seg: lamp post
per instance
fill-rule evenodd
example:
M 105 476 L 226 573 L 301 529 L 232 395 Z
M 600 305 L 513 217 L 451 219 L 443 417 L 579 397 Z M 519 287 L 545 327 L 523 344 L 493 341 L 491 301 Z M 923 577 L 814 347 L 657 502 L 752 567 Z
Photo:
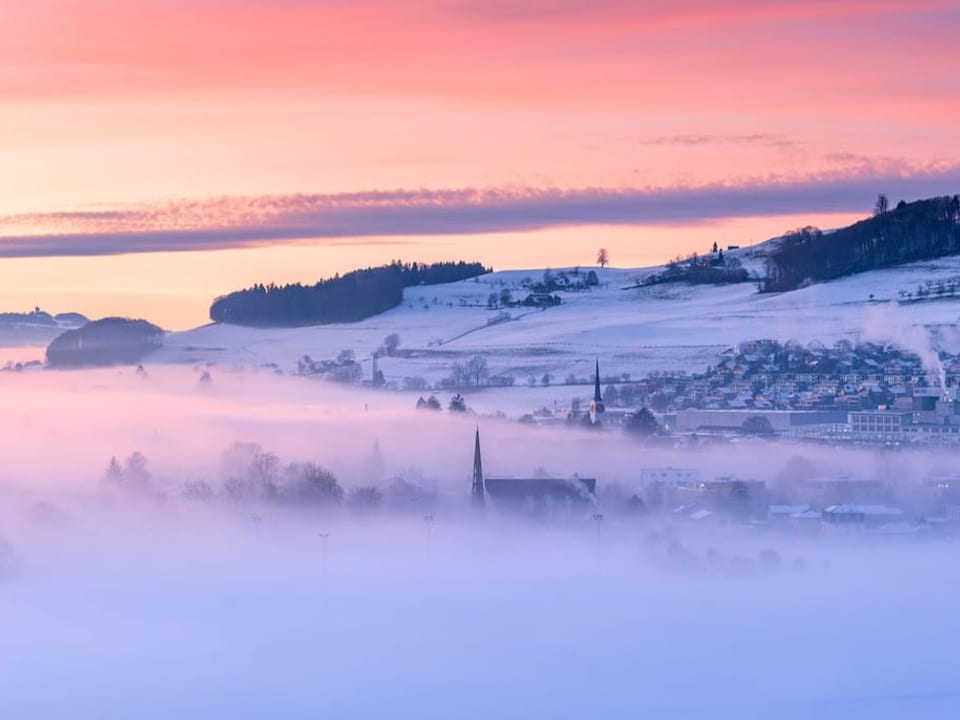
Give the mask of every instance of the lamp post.
M 321 590 L 322 598 L 325 603 L 327 592 L 327 543 L 329 536 L 329 532 L 320 532 L 318 535 L 321 541 Z
M 427 564 L 429 569 L 431 560 L 432 528 L 434 521 L 434 517 L 431 513 L 424 515 L 424 521 L 426 525 L 427 543 Z
M 596 523 L 596 532 L 598 543 L 600 539 L 601 526 L 605 516 L 601 513 L 597 512 L 598 513 L 593 513 L 592 517 Z
M 327 541 L 329 537 L 329 532 L 321 532 L 317 535 L 321 538 L 321 577 L 325 582 L 327 563 Z

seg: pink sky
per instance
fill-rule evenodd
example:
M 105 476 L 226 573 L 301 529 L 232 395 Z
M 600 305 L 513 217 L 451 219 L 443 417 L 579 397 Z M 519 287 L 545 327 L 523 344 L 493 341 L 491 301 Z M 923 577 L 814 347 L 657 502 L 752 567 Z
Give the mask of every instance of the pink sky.
M 212 296 L 257 281 L 307 280 L 396 257 L 423 260 L 462 257 L 501 267 L 586 264 L 606 244 L 616 265 L 646 264 L 721 243 L 759 241 L 798 224 L 837 225 L 866 214 L 879 191 L 896 200 L 960 191 L 960 159 L 954 134 L 960 124 L 959 11 L 955 2 L 879 0 L 709 2 L 540 0 L 524 2 L 452 0 L 424 2 L 273 0 L 40 0 L 0 5 L 0 224 L 1 310 L 31 307 L 146 316 L 175 329 L 202 322 Z

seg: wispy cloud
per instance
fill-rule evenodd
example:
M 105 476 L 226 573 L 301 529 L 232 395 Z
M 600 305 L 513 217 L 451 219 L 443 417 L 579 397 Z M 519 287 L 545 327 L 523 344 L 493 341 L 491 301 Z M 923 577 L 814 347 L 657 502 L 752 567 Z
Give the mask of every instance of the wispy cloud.
M 885 161 L 874 164 L 860 163 L 850 171 L 792 179 L 758 178 L 733 184 L 652 188 L 548 188 L 424 189 L 231 198 L 181 202 L 0 218 L 0 227 L 36 226 L 35 233 L 0 235 L 0 257 L 90 256 L 150 252 L 177 252 L 233 248 L 309 240 L 338 240 L 443 235 L 468 235 L 539 230 L 572 226 L 697 225 L 735 218 L 868 211 L 876 195 L 882 191 L 894 200 L 960 192 L 960 164 L 914 168 L 899 162 Z M 54 227 L 54 233 L 39 230 Z
M 717 145 L 757 146 L 770 147 L 784 150 L 798 148 L 805 145 L 804 141 L 794 140 L 782 135 L 763 133 L 735 134 L 730 135 L 710 134 L 683 134 L 633 139 L 637 144 L 655 146 L 682 146 L 687 147 Z

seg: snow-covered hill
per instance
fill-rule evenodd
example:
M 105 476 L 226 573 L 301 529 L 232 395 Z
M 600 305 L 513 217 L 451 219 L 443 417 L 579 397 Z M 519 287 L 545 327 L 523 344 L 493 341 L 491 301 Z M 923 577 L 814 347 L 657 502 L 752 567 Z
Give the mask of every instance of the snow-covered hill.
M 948 294 L 951 282 L 960 287 L 960 256 L 866 273 L 782 294 L 760 294 L 753 283 L 719 286 L 673 284 L 636 288 L 637 281 L 658 268 L 596 270 L 601 285 L 588 291 L 561 293 L 562 305 L 542 310 L 520 307 L 489 309 L 488 296 L 508 288 L 516 300 L 526 296 L 525 282 L 541 278 L 543 270 L 502 271 L 458 283 L 407 288 L 402 306 L 359 323 L 288 329 L 258 329 L 216 324 L 168 335 L 164 348 L 151 356 L 150 363 L 212 363 L 229 366 L 271 366 L 291 372 L 305 353 L 315 360 L 334 358 L 343 349 L 350 349 L 363 364 L 365 377 L 371 376 L 371 356 L 390 332 L 401 336 L 400 355 L 379 360 L 387 380 L 402 386 L 405 378 L 422 378 L 431 385 L 449 374 L 451 365 L 479 352 L 487 358 L 491 374 L 514 377 L 518 388 L 549 374 L 554 385 L 572 375 L 581 379 L 592 378 L 594 358 L 599 357 L 603 376 L 640 375 L 656 370 L 702 371 L 725 348 L 748 339 L 767 338 L 830 343 L 841 338 L 898 342 L 919 351 L 933 343 L 956 344 L 952 328 L 960 313 L 960 297 Z M 932 293 L 921 299 L 906 297 L 929 281 L 944 284 L 943 294 Z M 745 265 L 762 263 L 762 253 L 744 252 Z

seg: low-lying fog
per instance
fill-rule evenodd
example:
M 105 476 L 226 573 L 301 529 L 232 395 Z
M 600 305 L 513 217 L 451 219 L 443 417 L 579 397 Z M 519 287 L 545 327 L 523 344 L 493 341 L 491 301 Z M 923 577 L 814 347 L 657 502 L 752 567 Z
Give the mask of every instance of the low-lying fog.
M 484 469 L 489 474 L 596 476 L 601 503 L 582 516 L 547 522 L 469 511 L 475 417 L 413 410 L 405 398 L 349 390 L 320 381 L 213 369 L 210 384 L 189 368 L 156 368 L 144 377 L 130 370 L 0 373 L 5 405 L 0 490 L 0 716 L 14 718 L 469 718 L 702 717 L 709 718 L 956 717 L 960 710 L 957 546 L 945 542 L 798 537 L 727 527 L 699 530 L 652 515 L 627 516 L 604 504 L 638 490 L 641 467 L 671 466 L 771 480 L 802 462 L 820 472 L 881 477 L 905 485 L 956 464 L 952 455 L 915 452 L 885 453 L 759 442 L 706 448 L 645 448 L 616 433 L 549 430 L 481 417 Z M 346 495 L 338 505 L 296 492 L 303 463 L 315 463 L 333 474 Z M 231 467 L 254 458 L 278 479 L 272 495 L 234 490 Z M 376 508 L 365 506 L 352 489 L 377 486 L 386 500 Z M 390 496 L 391 481 L 398 476 L 423 491 Z

